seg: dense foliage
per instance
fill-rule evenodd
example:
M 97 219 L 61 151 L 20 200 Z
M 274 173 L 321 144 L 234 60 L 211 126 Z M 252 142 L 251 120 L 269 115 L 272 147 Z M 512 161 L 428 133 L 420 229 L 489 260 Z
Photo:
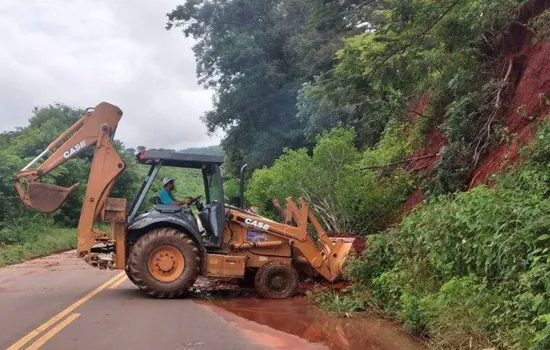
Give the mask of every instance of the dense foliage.
M 420 112 L 428 121 L 430 127 L 438 127 L 448 141 L 440 162 L 436 168 L 430 188 L 432 193 L 447 193 L 461 188 L 480 158 L 492 143 L 500 140 L 496 115 L 504 103 L 498 97 L 507 86 L 498 53 L 493 51 L 507 35 L 507 25 L 518 19 L 518 8 L 526 1 L 514 0 L 499 1 L 489 0 L 458 1 L 454 0 L 432 1 L 410 0 L 406 1 L 373 1 L 366 12 L 365 21 L 372 24 L 373 30 L 344 39 L 344 48 L 337 53 L 338 63 L 333 69 L 321 75 L 301 91 L 303 106 L 300 116 L 310 124 L 309 129 L 315 130 L 337 121 L 357 128 L 359 145 L 375 145 L 389 121 L 411 119 L 410 103 L 413 96 L 426 95 L 430 102 L 426 110 Z
M 356 288 L 351 298 L 338 298 L 337 308 L 357 308 L 367 304 L 402 319 L 411 331 L 430 335 L 436 348 L 500 347 L 519 348 L 548 348 L 548 215 L 545 141 L 549 136 L 547 127 L 525 166 L 499 178 L 496 188 L 480 187 L 461 195 L 480 160 L 493 145 L 511 137 L 501 123 L 513 86 L 509 75 L 516 67 L 504 55 L 509 46 L 517 45 L 523 31 L 535 31 L 534 41 L 548 39 L 547 11 L 532 19 L 523 9 L 539 2 L 528 0 L 386 0 L 364 1 L 283 0 L 257 1 L 188 0 L 168 15 L 168 27 L 178 26 L 199 41 L 195 47 L 199 80 L 216 91 L 214 108 L 203 117 L 211 131 L 220 127 L 228 132 L 223 144 L 229 158 L 229 172 L 236 174 L 239 166 L 247 162 L 254 171 L 247 190 L 248 200 L 270 214 L 270 199 L 284 200 L 286 196 L 305 197 L 330 230 L 369 234 L 387 227 L 409 190 L 421 184 L 431 204 L 409 216 L 387 234 L 372 235 L 370 252 L 351 269 L 351 277 L 369 289 Z M 441 134 L 447 142 L 432 173 L 425 180 L 394 167 L 373 168 L 409 157 L 428 131 Z M 412 102 L 422 95 L 427 105 L 413 110 Z
M 282 151 L 284 147 L 296 148 L 307 144 L 301 133 L 302 127 L 300 121 L 295 118 L 297 94 L 303 83 L 331 67 L 335 50 L 340 46 L 340 36 L 352 29 L 345 20 L 347 10 L 355 1 L 285 0 L 240 0 L 234 1 L 212 0 L 189 0 L 168 14 L 168 28 L 181 27 L 186 36 L 191 36 L 197 40 L 194 50 L 197 61 L 197 73 L 200 83 L 207 87 L 215 89 L 214 109 L 205 114 L 204 119 L 210 131 L 221 128 L 228 132 L 223 144 L 232 173 L 236 174 L 240 166 L 246 161 L 252 169 L 271 163 Z
M 372 233 L 385 228 L 395 214 L 414 182 L 412 176 L 401 171 L 391 172 L 391 176 L 380 177 L 377 171 L 366 171 L 359 169 L 364 165 L 382 164 L 411 151 L 401 129 L 393 129 L 387 133 L 378 148 L 359 151 L 354 144 L 355 133 L 348 129 L 337 128 L 323 134 L 318 139 L 311 156 L 303 149 L 294 150 L 286 149 L 284 154 L 275 161 L 273 167 L 260 169 L 253 174 L 247 189 L 247 199 L 264 213 L 269 213 L 271 209 L 271 199 L 277 199 L 282 205 L 288 196 L 305 198 L 327 229 L 333 232 L 352 232 L 358 234 Z
M 389 120 L 409 118 L 408 104 L 414 95 L 429 93 L 432 103 L 426 113 L 432 124 L 439 124 L 443 118 L 442 130 L 450 142 L 439 166 L 432 186 L 437 193 L 452 191 L 460 187 L 485 150 L 500 134 L 491 132 L 496 124 L 488 121 L 503 102 L 493 100 L 506 83 L 495 77 L 499 59 L 494 50 L 506 36 L 506 26 L 518 18 L 517 8 L 527 2 L 523 0 L 454 0 L 432 1 L 419 0 L 331 1 L 316 0 L 226 1 L 215 0 L 205 1 L 189 0 L 168 14 L 168 28 L 181 27 L 185 35 L 194 37 L 198 42 L 194 49 L 198 65 L 197 73 L 200 82 L 216 91 L 214 108 L 205 114 L 204 119 L 210 130 L 221 128 L 228 132 L 223 144 L 231 166 L 227 169 L 235 174 L 239 166 L 247 162 L 252 169 L 271 164 L 284 148 L 312 147 L 318 133 L 339 123 L 356 129 L 358 145 L 371 146 L 377 144 Z M 489 132 L 479 132 L 485 126 Z
M 349 270 L 349 275 L 363 286 L 367 286 L 371 293 L 370 301 L 386 312 L 401 319 L 412 332 L 432 335 L 434 345 L 443 349 L 466 347 L 467 342 L 474 342 L 474 348 L 488 347 L 492 343 L 509 349 L 547 349 L 550 345 L 550 204 L 548 197 L 550 191 L 550 177 L 547 170 L 550 165 L 550 123 L 546 123 L 539 133 L 536 143 L 526 151 L 525 162 L 521 167 L 497 176 L 495 188 L 480 187 L 455 195 L 440 196 L 405 219 L 400 226 L 388 232 L 370 237 L 370 247 L 362 260 L 356 260 Z

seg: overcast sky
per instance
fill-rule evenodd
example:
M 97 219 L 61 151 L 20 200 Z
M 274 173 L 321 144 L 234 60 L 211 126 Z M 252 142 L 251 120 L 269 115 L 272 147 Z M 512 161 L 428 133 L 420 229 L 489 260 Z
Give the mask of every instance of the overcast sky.
M 32 115 L 32 108 L 58 102 L 80 107 L 94 106 L 104 100 L 117 105 L 125 112 L 117 131 L 117 136 L 128 148 L 144 144 L 148 147 L 181 148 L 219 144 L 219 135 L 207 137 L 205 127 L 199 118 L 211 105 L 211 92 L 204 90 L 196 84 L 195 63 L 192 50 L 193 40 L 186 38 L 180 30 L 165 31 L 166 14 L 185 0 L 3 0 L 0 10 L 0 131 L 10 130 L 18 126 L 24 126 Z

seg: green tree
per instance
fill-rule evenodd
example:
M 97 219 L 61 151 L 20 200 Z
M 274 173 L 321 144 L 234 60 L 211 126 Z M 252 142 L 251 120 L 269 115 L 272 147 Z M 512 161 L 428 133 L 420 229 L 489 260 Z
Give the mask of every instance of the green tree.
M 495 62 L 486 55 L 498 55 L 494 50 L 500 45 L 508 25 L 518 19 L 518 8 L 527 2 L 522 0 L 453 0 L 433 1 L 415 0 L 399 1 L 367 1 L 353 12 L 357 22 L 368 23 L 369 30 L 343 39 L 344 47 L 337 52 L 338 62 L 332 69 L 319 75 L 300 91 L 299 116 L 311 135 L 337 123 L 357 130 L 359 145 L 371 147 L 379 141 L 388 123 L 393 120 L 404 122 L 411 119 L 410 103 L 412 99 L 420 95 L 428 95 L 430 104 L 422 114 L 431 127 L 438 126 L 449 142 L 447 149 L 436 169 L 431 187 L 433 193 L 444 193 L 460 189 L 481 157 L 496 140 L 498 123 L 491 122 L 501 104 L 495 103 L 496 98 L 506 87 L 508 82 L 495 79 Z M 485 124 L 490 126 L 489 132 L 478 132 Z
M 199 42 L 194 46 L 199 82 L 206 87 L 215 89 L 214 108 L 203 116 L 209 131 L 220 128 L 228 132 L 223 144 L 228 160 L 228 170 L 235 174 L 243 163 L 248 163 L 251 170 L 270 163 L 282 152 L 283 147 L 296 148 L 307 144 L 303 138 L 301 121 L 295 118 L 297 93 L 303 83 L 315 75 L 331 67 L 334 53 L 340 44 L 340 36 L 351 29 L 344 18 L 350 2 L 311 0 L 268 0 L 264 1 L 242 0 L 233 1 L 211 0 L 207 1 L 189 0 L 168 14 L 167 28 L 181 27 L 186 36 L 191 36 Z

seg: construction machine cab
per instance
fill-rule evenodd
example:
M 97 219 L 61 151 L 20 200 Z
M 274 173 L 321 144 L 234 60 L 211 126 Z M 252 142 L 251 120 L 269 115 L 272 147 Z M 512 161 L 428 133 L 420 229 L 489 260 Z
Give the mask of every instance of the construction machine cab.
M 154 216 L 156 221 L 161 222 L 161 220 L 178 223 L 198 240 L 208 248 L 219 248 L 223 242 L 224 216 L 225 218 L 223 184 L 220 167 L 223 162 L 223 157 L 217 156 L 192 154 L 162 150 L 144 150 L 136 156 L 138 164 L 150 165 L 150 169 L 142 185 L 128 211 L 127 225 L 129 229 L 141 227 L 143 219 L 150 222 Z M 182 168 L 201 169 L 205 193 L 204 204 L 198 198 L 195 202 L 198 212 L 198 218 L 205 232 L 200 232 L 195 218 L 189 210 L 183 210 L 181 206 L 157 204 L 160 202 L 155 199 L 155 204 L 150 212 L 138 216 L 137 214 L 160 170 L 164 166 Z

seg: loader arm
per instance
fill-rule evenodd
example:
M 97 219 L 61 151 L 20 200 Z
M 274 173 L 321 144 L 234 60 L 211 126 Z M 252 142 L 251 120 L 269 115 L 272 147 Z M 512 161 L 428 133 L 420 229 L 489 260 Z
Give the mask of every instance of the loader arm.
M 309 206 L 303 199 L 299 198 L 299 208 L 294 202 L 290 196 L 286 201 L 286 206 L 283 210 L 277 201 L 272 202 L 284 220 L 284 224 L 251 214 L 235 210 L 232 220 L 242 224 L 250 225 L 278 236 L 286 238 L 291 246 L 296 248 L 303 254 L 298 258 L 305 259 L 302 263 L 308 264 L 327 280 L 333 282 L 342 275 L 344 265 L 349 255 L 354 253 L 353 238 L 332 238 L 328 236 L 314 214 L 309 210 Z M 315 235 L 311 232 L 311 228 L 315 230 Z M 261 245 L 268 246 L 265 242 Z M 260 225 L 254 223 L 260 221 Z
M 100 214 L 117 177 L 123 170 L 125 166 L 122 159 L 112 144 L 112 138 L 123 113 L 117 106 L 104 102 L 93 108 L 87 109 L 83 115 L 70 127 L 46 148 L 43 152 L 20 171 L 15 174 L 15 186 L 18 194 L 24 205 L 45 213 L 50 213 L 59 209 L 70 193 L 77 187 L 78 183 L 68 188 L 58 186 L 50 184 L 35 182 L 41 177 L 46 175 L 56 168 L 84 150 L 95 147 L 86 189 L 77 230 L 77 249 L 79 257 L 86 257 L 90 253 L 91 247 L 99 242 L 108 242 L 107 234 L 93 228 L 93 224 Z M 50 155 L 39 167 L 31 167 L 45 155 Z

